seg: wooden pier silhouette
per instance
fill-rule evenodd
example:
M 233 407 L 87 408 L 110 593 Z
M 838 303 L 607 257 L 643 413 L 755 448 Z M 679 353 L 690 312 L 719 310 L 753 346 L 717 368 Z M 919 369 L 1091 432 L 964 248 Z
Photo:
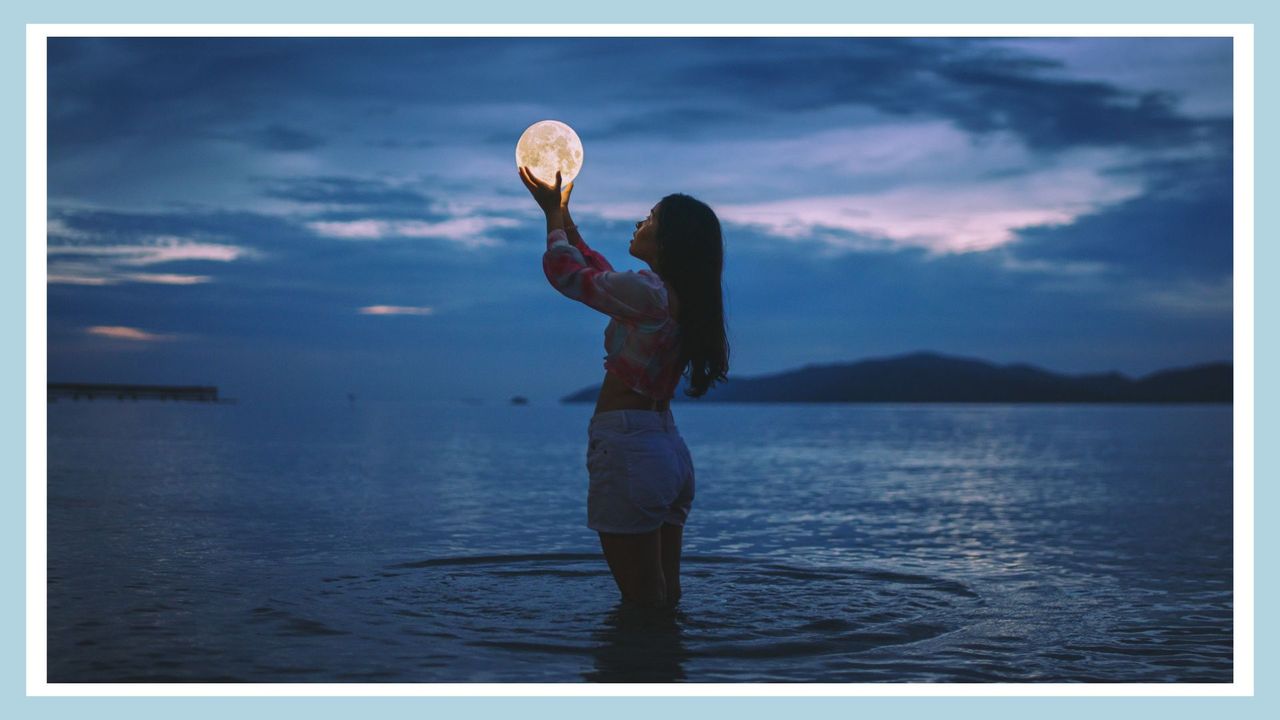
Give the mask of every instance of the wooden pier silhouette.
M 235 403 L 235 399 L 219 398 L 217 386 L 177 386 L 120 384 L 68 383 L 48 383 L 48 402 L 55 402 L 60 399 L 69 399 L 76 401 L 83 399 L 91 401 L 97 398 L 106 398 L 135 401 L 140 399 L 186 401 L 221 403 Z

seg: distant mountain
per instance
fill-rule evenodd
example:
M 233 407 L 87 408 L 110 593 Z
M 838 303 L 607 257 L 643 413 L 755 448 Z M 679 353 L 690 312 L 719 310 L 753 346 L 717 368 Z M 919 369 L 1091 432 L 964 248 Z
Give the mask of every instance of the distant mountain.
M 1135 380 L 1117 372 L 1079 375 L 1058 374 L 1025 364 L 997 365 L 982 360 L 941 355 L 933 352 L 918 352 L 895 357 L 864 360 L 847 364 L 815 365 L 771 375 L 747 377 L 730 376 L 730 380 L 712 389 L 701 399 L 686 398 L 684 381 L 674 397 L 675 402 L 832 403 L 864 402 L 1009 403 L 1231 403 L 1233 399 L 1232 364 L 1223 362 L 1159 371 Z M 596 384 L 560 399 L 565 403 L 594 402 L 600 389 Z

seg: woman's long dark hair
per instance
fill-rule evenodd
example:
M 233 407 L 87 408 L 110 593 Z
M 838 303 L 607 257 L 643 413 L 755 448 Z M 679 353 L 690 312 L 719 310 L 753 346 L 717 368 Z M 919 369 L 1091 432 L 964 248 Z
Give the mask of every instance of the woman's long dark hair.
M 708 205 L 685 194 L 676 193 L 663 197 L 657 209 L 658 272 L 675 289 L 679 306 L 680 342 L 679 358 L 682 374 L 690 379 L 685 394 L 695 398 L 704 395 L 714 384 L 727 380 L 729 354 L 722 289 L 723 255 L 723 240 L 719 219 Z

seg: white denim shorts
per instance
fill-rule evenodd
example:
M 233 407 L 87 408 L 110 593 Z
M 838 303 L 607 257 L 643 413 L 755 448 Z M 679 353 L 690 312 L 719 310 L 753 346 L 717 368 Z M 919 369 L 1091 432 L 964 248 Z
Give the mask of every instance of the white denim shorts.
M 587 461 L 589 481 L 587 506 L 588 528 L 598 531 L 613 533 L 645 533 L 658 529 L 663 523 L 684 526 L 695 494 L 694 469 L 690 453 L 675 424 L 670 411 L 617 410 L 596 414 L 589 423 Z

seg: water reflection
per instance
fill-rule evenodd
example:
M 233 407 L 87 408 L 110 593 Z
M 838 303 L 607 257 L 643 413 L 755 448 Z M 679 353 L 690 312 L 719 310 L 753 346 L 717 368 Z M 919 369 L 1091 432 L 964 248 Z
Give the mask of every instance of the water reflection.
M 684 613 L 678 608 L 655 608 L 622 602 L 615 606 L 604 616 L 602 627 L 591 634 L 597 644 L 593 650 L 594 669 L 583 673 L 583 679 L 590 682 L 673 682 L 685 680 L 684 664 L 689 656 L 682 637 L 682 625 L 685 621 Z
M 692 407 L 682 411 L 682 428 L 709 475 L 694 511 L 683 567 L 686 617 L 622 606 L 594 535 L 581 526 L 583 474 L 566 475 L 579 461 L 580 406 L 509 409 L 372 407 L 363 403 L 334 413 L 231 406 L 216 408 L 50 406 L 48 488 L 48 676 L 54 682 L 201 681 L 301 682 L 1230 682 L 1233 670 L 1231 409 L 1194 407 L 1146 408 Z

